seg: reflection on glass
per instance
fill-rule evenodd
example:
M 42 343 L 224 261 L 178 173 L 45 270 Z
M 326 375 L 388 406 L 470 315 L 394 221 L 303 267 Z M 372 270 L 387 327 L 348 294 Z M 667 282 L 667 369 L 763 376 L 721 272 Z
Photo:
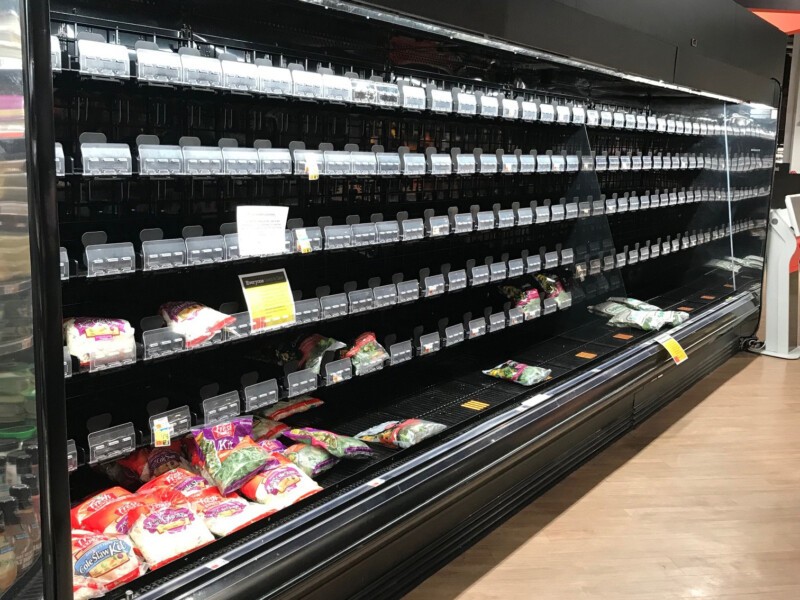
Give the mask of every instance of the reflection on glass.
M 0 3 L 0 596 L 14 598 L 36 585 L 41 544 L 37 432 L 32 343 L 31 269 L 30 262 L 24 128 L 24 113 L 19 12 L 17 3 L 5 1 Z

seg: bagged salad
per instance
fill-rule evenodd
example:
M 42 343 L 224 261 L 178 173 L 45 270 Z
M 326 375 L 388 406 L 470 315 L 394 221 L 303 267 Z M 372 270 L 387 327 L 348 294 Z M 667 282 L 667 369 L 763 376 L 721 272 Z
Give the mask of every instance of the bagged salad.
M 368 458 L 372 455 L 373 451 L 366 443 L 353 437 L 343 436 L 327 431 L 307 427 L 291 429 L 283 433 L 284 436 L 295 441 L 322 448 L 332 455 L 338 458 L 352 458 L 359 459 Z
M 250 480 L 242 487 L 241 492 L 244 496 L 266 507 L 270 515 L 322 490 L 320 486 L 287 458 L 281 455 L 276 454 L 276 464 L 261 472 Z
M 289 425 L 270 419 L 256 416 L 253 421 L 253 427 L 251 435 L 252 439 L 257 442 L 268 440 L 274 440 L 280 436 L 285 431 L 289 429 Z
M 72 531 L 73 593 L 75 599 L 95 598 L 135 579 L 146 571 L 146 566 L 139 558 L 134 550 L 132 542 L 125 537 L 114 536 L 77 529 Z
M 392 421 L 383 423 L 359 433 L 355 437 L 366 442 L 377 443 L 395 449 L 406 449 L 445 430 L 446 425 L 420 419 L 409 419 L 404 421 Z
M 537 317 L 540 313 L 541 309 L 541 298 L 538 290 L 533 286 L 527 284 L 519 288 L 509 285 L 500 287 L 503 294 L 513 302 L 513 307 L 522 309 L 525 320 Z
M 540 273 L 536 275 L 536 280 L 545 292 L 545 298 L 554 298 L 559 309 L 563 308 L 571 302 L 571 294 L 565 290 L 563 283 L 557 276 Z
M 118 352 L 135 352 L 134 329 L 128 321 L 122 319 L 102 318 L 79 317 L 66 319 L 63 323 L 63 333 L 69 353 L 80 361 L 81 366 L 88 366 L 91 361 L 91 356 L 97 353 L 106 354 Z
M 127 457 L 116 461 L 121 465 L 133 471 L 141 482 L 146 482 L 175 468 L 186 466 L 186 462 L 182 457 L 180 441 L 174 441 L 168 446 L 139 449 Z
M 353 347 L 344 354 L 344 358 L 351 358 L 352 364 L 354 369 L 355 375 L 360 375 L 376 368 L 377 364 L 382 365 L 385 361 L 389 359 L 389 355 L 386 351 L 377 341 L 374 333 L 370 332 L 366 332 L 359 336 L 355 341 Z
M 341 460 L 333 456 L 321 447 L 308 445 L 303 443 L 298 443 L 287 448 L 282 454 L 299 468 L 308 476 L 313 478 L 329 470 Z
M 208 481 L 216 485 L 222 495 L 226 495 L 238 489 L 247 481 L 267 466 L 272 455 L 252 440 L 252 417 L 240 417 L 230 421 L 208 426 L 202 426 L 191 429 L 195 441 L 201 472 Z
M 587 308 L 590 312 L 610 318 L 607 324 L 617 327 L 631 327 L 647 331 L 657 331 L 667 325 L 676 326 L 688 320 L 689 315 L 680 311 L 662 311 L 659 307 L 631 298 L 610 298 L 605 302 Z
M 302 355 L 299 363 L 300 369 L 309 369 L 316 374 L 319 374 L 322 361 L 326 352 L 340 350 L 346 348 L 345 344 L 332 338 L 325 337 L 319 334 L 313 334 L 300 342 L 299 349 Z
M 235 317 L 227 315 L 196 302 L 190 301 L 167 302 L 160 307 L 159 312 L 169 329 L 185 338 L 186 348 L 191 348 L 203 343 L 227 326 L 235 322 Z
M 484 374 L 523 385 L 530 386 L 544 381 L 550 376 L 551 370 L 544 368 L 531 366 L 511 360 L 509 360 L 491 369 L 482 371 Z
M 320 406 L 324 404 L 322 400 L 308 396 L 302 396 L 296 398 L 280 401 L 264 409 L 262 413 L 268 420 L 277 421 L 281 421 L 295 414 L 301 413 Z
M 249 525 L 268 515 L 268 509 L 258 504 L 254 504 L 235 494 L 231 494 L 224 497 L 214 489 L 212 493 L 201 494 L 191 504 L 192 508 L 203 520 L 208 529 L 217 537 L 224 537 Z
M 90 516 L 108 504 L 120 498 L 133 495 L 132 493 L 121 487 L 115 486 L 99 493 L 85 500 L 74 507 L 71 511 L 71 523 L 73 528 L 78 529 L 83 529 L 84 522 Z

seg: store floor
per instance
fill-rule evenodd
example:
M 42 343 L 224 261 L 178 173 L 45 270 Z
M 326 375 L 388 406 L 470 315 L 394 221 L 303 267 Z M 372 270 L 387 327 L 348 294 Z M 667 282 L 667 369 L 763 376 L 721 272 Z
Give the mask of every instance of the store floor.
M 622 439 L 613 444 L 407 595 L 403 600 L 542 600 L 601 599 L 652 600 L 685 598 L 797 600 L 800 596 L 800 364 L 740 354 Z

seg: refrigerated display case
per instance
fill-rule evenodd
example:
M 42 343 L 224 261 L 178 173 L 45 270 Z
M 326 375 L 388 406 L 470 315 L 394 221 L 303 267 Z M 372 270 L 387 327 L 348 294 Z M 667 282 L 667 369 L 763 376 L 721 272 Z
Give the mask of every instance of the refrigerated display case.
M 141 3 L 82 0 L 21 11 L 27 58 L 16 63 L 17 102 L 24 97 L 27 122 L 8 123 L 17 138 L 5 141 L 21 198 L 7 222 L 23 237 L 31 210 L 32 247 L 9 241 L 8 251 L 34 263 L 33 277 L 9 270 L 3 324 L 18 345 L 12 359 L 38 378 L 19 417 L 42 449 L 43 568 L 15 586 L 46 597 L 173 598 L 395 598 L 527 500 L 646 417 L 732 354 L 757 323 L 775 142 L 776 110 L 644 79 L 356 3 L 315 1 Z

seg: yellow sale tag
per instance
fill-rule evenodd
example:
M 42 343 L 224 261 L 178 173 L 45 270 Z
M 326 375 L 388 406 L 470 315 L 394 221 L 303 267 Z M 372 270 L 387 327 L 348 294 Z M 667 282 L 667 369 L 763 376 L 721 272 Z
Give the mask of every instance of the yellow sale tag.
M 313 181 L 319 179 L 319 168 L 315 160 L 309 159 L 306 164 L 305 169 L 309 180 Z
M 171 442 L 170 428 L 168 418 L 161 418 L 155 420 L 153 423 L 153 441 L 155 447 L 162 447 L 169 446 Z
M 490 405 L 487 403 L 483 402 L 473 399 L 461 405 L 461 406 L 469 409 L 479 411 L 485 409 Z
M 688 359 L 688 356 L 678 341 L 668 335 L 664 335 L 656 338 L 656 341 L 660 343 L 668 352 L 675 362 L 676 365 L 680 364 Z
M 284 269 L 250 274 L 240 275 L 240 281 L 250 316 L 252 331 L 255 332 L 295 322 L 295 312 L 294 299 L 286 273 Z

